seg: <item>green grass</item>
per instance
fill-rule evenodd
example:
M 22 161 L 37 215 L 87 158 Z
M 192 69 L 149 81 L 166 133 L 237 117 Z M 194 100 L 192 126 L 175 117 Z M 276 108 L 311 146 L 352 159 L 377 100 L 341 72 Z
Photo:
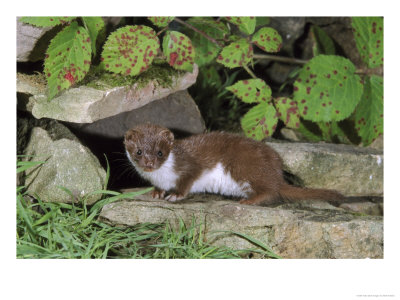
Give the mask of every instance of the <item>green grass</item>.
M 204 224 L 198 222 L 193 218 L 190 224 L 186 224 L 180 219 L 177 226 L 172 226 L 168 223 L 158 224 L 139 224 L 135 226 L 127 227 L 112 226 L 100 221 L 98 217 L 102 207 L 107 204 L 124 199 L 132 199 L 141 194 L 146 193 L 150 189 L 145 189 L 137 192 L 121 193 L 104 189 L 96 192 L 102 194 L 102 199 L 92 206 L 87 205 L 84 197 L 77 204 L 55 203 L 44 202 L 37 196 L 33 198 L 26 194 L 25 187 L 21 186 L 17 188 L 17 258 L 158 258 L 191 258 L 239 258 L 250 257 L 256 253 L 259 257 L 278 258 L 269 248 L 258 241 L 240 233 L 230 233 L 245 239 L 256 245 L 255 249 L 234 250 L 226 247 L 213 246 L 205 241 Z M 29 167 L 37 167 L 44 162 L 17 162 L 18 172 Z M 107 180 L 109 175 L 109 170 L 107 170 Z

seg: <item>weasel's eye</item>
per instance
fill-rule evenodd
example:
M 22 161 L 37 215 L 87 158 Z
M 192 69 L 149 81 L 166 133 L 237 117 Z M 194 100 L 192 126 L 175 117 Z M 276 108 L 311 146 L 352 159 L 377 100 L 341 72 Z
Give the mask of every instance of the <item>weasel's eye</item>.
M 162 151 L 160 151 L 157 153 L 158 157 L 162 157 L 163 155 Z
M 140 156 L 141 154 L 142 156 L 142 151 L 140 150 L 139 150 L 135 153 Z

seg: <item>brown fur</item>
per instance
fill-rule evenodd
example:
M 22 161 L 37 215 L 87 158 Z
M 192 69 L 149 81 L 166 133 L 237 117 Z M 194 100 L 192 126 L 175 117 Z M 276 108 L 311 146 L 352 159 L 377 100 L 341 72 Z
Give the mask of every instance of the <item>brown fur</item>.
M 248 204 L 272 203 L 280 199 L 295 201 L 309 199 L 334 200 L 342 200 L 344 196 L 334 190 L 314 189 L 307 189 L 291 186 L 284 182 L 281 157 L 273 149 L 263 143 L 229 133 L 217 132 L 196 135 L 180 140 L 174 140 L 173 134 L 167 129 L 156 125 L 146 124 L 135 127 L 125 134 L 125 145 L 133 160 L 142 168 L 157 169 L 166 159 L 171 150 L 176 158 L 175 170 L 179 177 L 176 184 L 174 197 L 179 200 L 186 196 L 195 180 L 201 175 L 204 170 L 213 168 L 220 161 L 224 167 L 225 171 L 230 173 L 233 179 L 238 182 L 248 182 L 254 192 L 246 199 L 242 199 L 241 203 Z M 138 148 L 144 149 L 147 155 L 134 156 Z M 156 190 L 153 195 L 163 198 L 164 191 Z M 163 152 L 162 158 L 156 155 L 159 151 Z

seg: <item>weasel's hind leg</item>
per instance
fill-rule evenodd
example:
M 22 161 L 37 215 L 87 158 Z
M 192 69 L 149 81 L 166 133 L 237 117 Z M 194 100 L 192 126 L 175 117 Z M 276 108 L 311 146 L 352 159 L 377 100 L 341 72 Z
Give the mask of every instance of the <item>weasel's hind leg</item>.
M 271 204 L 276 202 L 279 198 L 279 194 L 275 192 L 271 191 L 264 191 L 266 192 L 258 193 L 252 195 L 247 199 L 243 199 L 238 202 L 241 204 L 253 205 L 266 204 Z

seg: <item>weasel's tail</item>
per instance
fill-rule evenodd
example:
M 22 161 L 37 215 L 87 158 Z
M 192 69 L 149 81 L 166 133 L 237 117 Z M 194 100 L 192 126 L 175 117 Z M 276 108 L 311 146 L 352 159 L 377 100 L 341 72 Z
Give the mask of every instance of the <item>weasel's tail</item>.
M 282 186 L 279 193 L 282 198 L 290 201 L 309 200 L 318 200 L 339 201 L 346 199 L 342 194 L 334 190 L 322 189 L 301 188 L 286 184 Z

